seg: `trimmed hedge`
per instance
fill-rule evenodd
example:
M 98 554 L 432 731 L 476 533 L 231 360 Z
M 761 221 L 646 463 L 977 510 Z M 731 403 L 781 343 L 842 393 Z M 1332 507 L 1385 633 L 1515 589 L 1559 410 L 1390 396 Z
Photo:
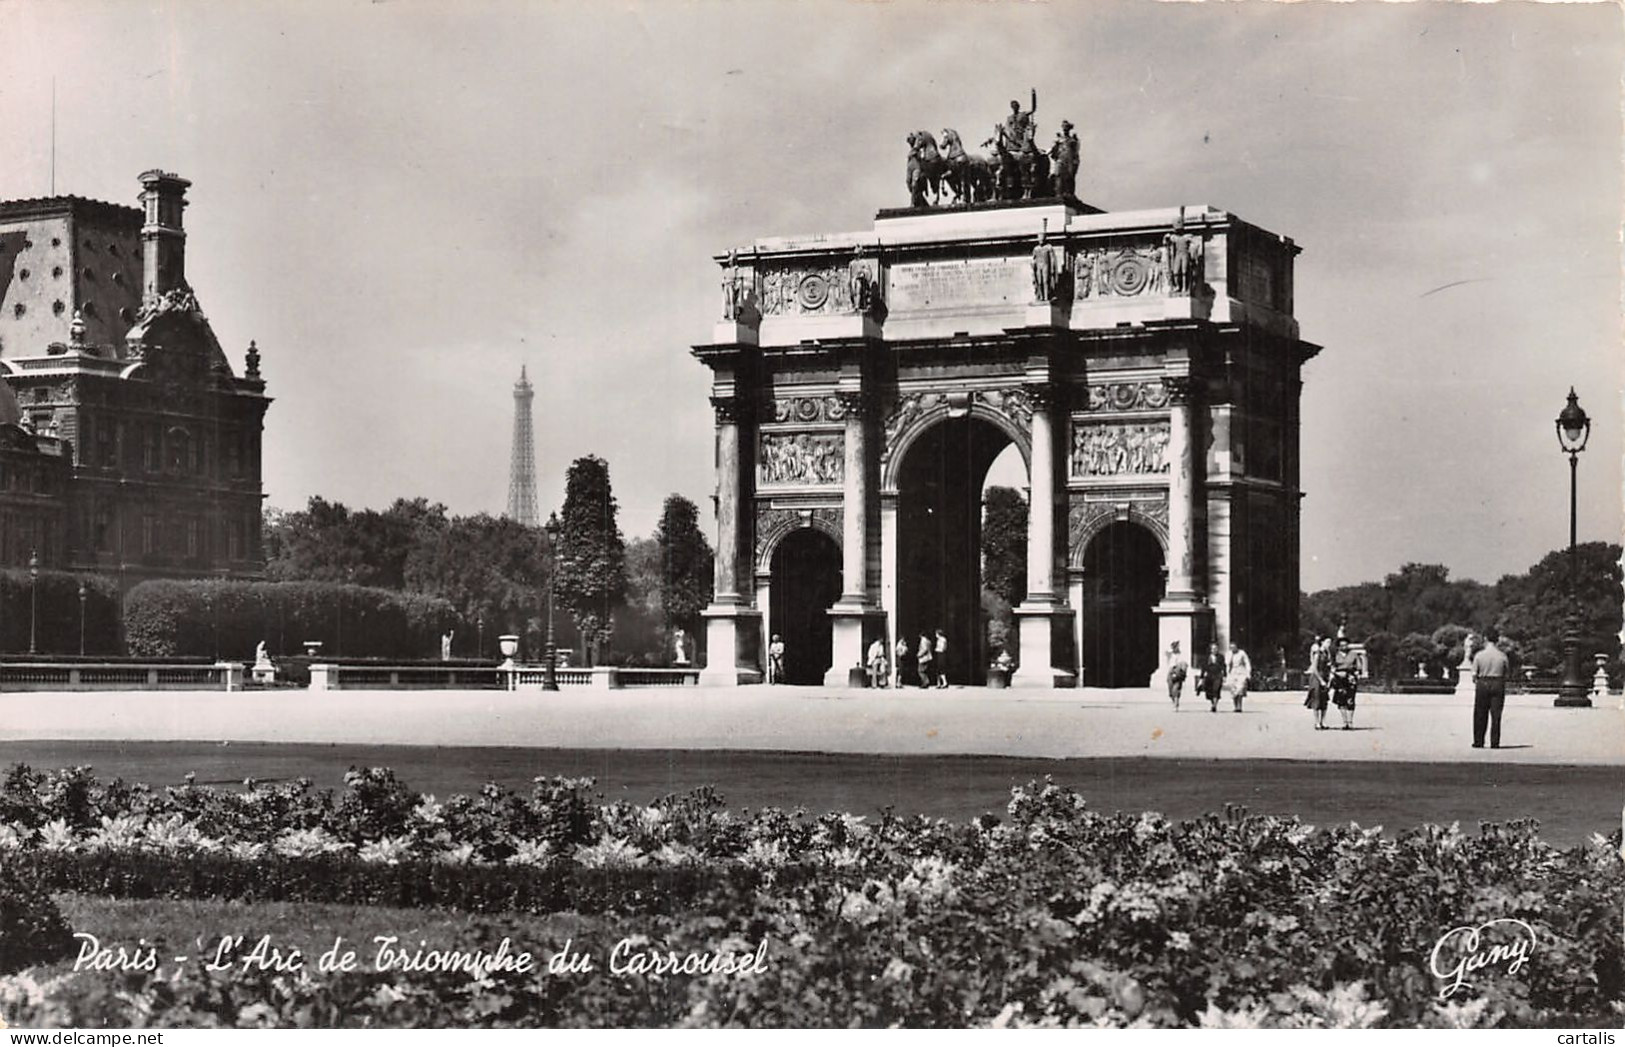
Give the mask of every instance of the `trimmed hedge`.
M 298 654 L 306 640 L 321 640 L 325 657 L 371 657 L 417 659 L 433 657 L 439 653 L 439 635 L 457 620 L 453 607 L 443 598 L 378 588 L 318 582 L 263 582 L 207 579 L 182 581 L 154 580 L 135 585 L 126 599 L 124 624 L 127 649 L 134 657 L 186 656 L 251 660 L 258 643 L 264 640 L 271 655 Z
M 119 595 L 116 579 L 95 575 L 82 575 L 56 570 L 40 570 L 36 588 L 26 567 L 0 570 L 0 650 L 12 653 L 28 652 L 32 617 L 37 651 L 42 654 L 77 654 L 80 649 L 80 604 L 78 592 L 82 582 L 87 590 L 84 611 L 84 649 L 87 654 L 113 655 L 121 653 Z
M 10 868 L 55 891 L 69 891 L 123 899 L 228 899 L 244 903 L 313 902 L 406 908 L 432 908 L 484 914 L 519 913 L 538 915 L 561 912 L 679 915 L 699 905 L 715 905 L 748 897 L 763 882 L 763 872 L 744 866 L 668 868 L 586 868 L 562 861 L 543 867 L 458 865 L 418 860 L 390 864 L 364 861 L 348 854 L 292 858 L 269 854 L 250 860 L 227 854 L 172 854 L 100 850 L 80 853 L 41 851 L 21 852 L 10 859 Z M 791 867 L 778 870 L 773 880 L 779 885 L 809 879 L 812 871 Z M 6 896 L 0 893 L 0 914 Z

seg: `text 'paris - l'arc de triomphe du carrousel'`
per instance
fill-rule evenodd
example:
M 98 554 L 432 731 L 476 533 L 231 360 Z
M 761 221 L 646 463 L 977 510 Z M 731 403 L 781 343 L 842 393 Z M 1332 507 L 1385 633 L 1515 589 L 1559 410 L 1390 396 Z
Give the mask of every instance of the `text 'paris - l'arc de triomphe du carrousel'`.
M 1107 214 L 1073 196 L 1078 144 L 1066 123 L 1048 154 L 1035 148 L 1032 114 L 1013 103 L 985 158 L 966 154 L 955 131 L 907 135 L 909 207 L 879 211 L 872 231 L 758 239 L 722 254 L 722 318 L 694 355 L 712 370 L 716 449 L 717 548 L 714 603 L 705 611 L 708 653 L 702 684 L 760 681 L 770 636 L 784 638 L 790 681 L 845 686 L 871 643 L 945 632 L 955 682 L 983 683 L 991 660 L 981 606 L 982 489 L 994 460 L 1013 443 L 1029 478 L 1026 578 L 1010 643 L 1014 686 L 1145 686 L 1160 678 L 1161 654 L 1176 639 L 1187 654 L 1234 641 L 1261 653 L 1294 644 L 1299 583 L 1299 411 L 1302 367 L 1320 348 L 1300 339 L 1293 315 L 1293 242 L 1205 204 Z

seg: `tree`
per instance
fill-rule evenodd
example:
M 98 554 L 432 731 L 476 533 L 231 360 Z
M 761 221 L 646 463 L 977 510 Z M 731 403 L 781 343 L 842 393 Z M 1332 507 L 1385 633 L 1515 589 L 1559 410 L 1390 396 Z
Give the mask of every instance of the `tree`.
M 466 630 L 483 620 L 485 631 L 493 637 L 507 631 L 524 636 L 541 630 L 547 572 L 545 534 L 538 528 L 526 527 L 511 519 L 480 515 L 452 519 L 443 530 L 423 530 L 402 569 L 408 589 L 445 598 L 456 610 Z M 459 635 L 455 646 L 469 651 L 475 637 Z
M 667 629 L 680 627 L 692 633 L 698 629 L 700 614 L 710 602 L 713 594 L 714 560 L 712 550 L 698 524 L 698 510 L 692 501 L 673 493 L 666 499 L 656 534 L 660 557 L 660 576 L 659 597 Z
M 1020 493 L 1013 488 L 994 486 L 985 492 L 981 549 L 983 561 L 983 587 L 1009 605 L 1015 605 L 1025 597 L 1028 514 L 1028 504 Z
M 573 461 L 567 475 L 565 501 L 561 512 L 555 591 L 558 601 L 568 610 L 588 650 L 589 663 L 597 664 L 598 655 L 612 634 L 612 611 L 624 600 L 627 586 L 624 542 L 616 521 L 618 507 L 611 490 L 607 462 L 591 454 Z

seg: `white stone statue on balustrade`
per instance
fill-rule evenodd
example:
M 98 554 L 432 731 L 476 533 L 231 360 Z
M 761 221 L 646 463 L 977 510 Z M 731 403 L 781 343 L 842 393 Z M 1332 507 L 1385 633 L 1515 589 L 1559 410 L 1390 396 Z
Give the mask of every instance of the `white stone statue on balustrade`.
M 689 663 L 687 652 L 687 636 L 684 629 L 677 627 L 674 631 L 673 638 L 675 658 L 673 664 L 686 667 Z
M 254 666 L 256 669 L 263 668 L 268 668 L 272 664 L 268 655 L 266 642 L 262 640 L 257 643 L 255 651 L 255 657 Z

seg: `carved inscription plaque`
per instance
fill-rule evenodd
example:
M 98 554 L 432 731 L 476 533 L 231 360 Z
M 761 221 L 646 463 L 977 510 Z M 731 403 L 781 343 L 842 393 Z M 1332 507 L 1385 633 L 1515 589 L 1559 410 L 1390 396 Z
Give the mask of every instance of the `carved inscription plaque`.
M 889 307 L 893 313 L 971 306 L 996 306 L 1002 304 L 1024 304 L 1032 298 L 1030 260 L 1025 258 L 996 258 L 894 265 L 888 271 Z

